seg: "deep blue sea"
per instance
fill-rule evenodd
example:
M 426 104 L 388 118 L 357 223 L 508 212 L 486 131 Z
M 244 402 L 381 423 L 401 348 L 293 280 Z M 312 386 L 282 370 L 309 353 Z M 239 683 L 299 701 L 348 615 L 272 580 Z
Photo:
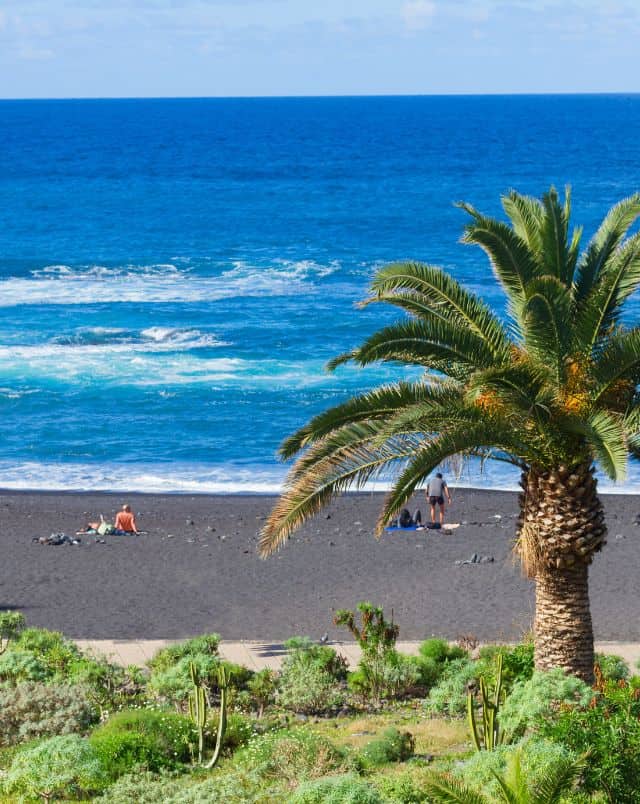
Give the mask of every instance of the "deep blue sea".
M 511 188 L 539 195 L 552 184 L 573 186 L 575 220 L 584 224 L 586 240 L 611 204 L 640 188 L 640 96 L 521 96 L 513 97 L 414 97 L 297 99 L 0 101 L 0 487 L 183 491 L 266 491 L 278 489 L 286 470 L 275 457 L 280 441 L 317 411 L 381 382 L 412 374 L 408 370 L 343 368 L 333 376 L 322 370 L 327 359 L 350 348 L 397 314 L 380 308 L 354 310 L 377 266 L 407 257 L 440 264 L 502 311 L 504 302 L 482 251 L 458 243 L 465 216 L 452 202 L 463 199 L 492 214 L 500 214 L 499 195 Z M 515 477 L 493 468 L 479 481 L 472 467 L 462 481 L 510 485 Z

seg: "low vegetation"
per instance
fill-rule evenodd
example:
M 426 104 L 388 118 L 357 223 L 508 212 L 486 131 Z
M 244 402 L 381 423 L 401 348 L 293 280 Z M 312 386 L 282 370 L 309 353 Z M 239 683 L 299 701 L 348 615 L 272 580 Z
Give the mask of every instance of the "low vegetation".
M 594 687 L 559 671 L 534 672 L 532 641 L 469 650 L 469 638 L 462 646 L 431 638 L 411 657 L 397 652 L 398 625 L 386 620 L 382 609 L 365 602 L 354 611 L 337 612 L 336 621 L 350 630 L 362 646 L 362 663 L 352 670 L 334 648 L 298 636 L 288 641 L 281 670 L 253 672 L 221 660 L 218 635 L 206 635 L 159 652 L 146 668 L 126 670 L 83 654 L 59 633 L 29 628 L 12 612 L 0 615 L 0 781 L 2 802 L 94 801 L 109 804 L 185 804 L 217 801 L 259 804 L 420 804 L 424 802 L 560 802 L 633 804 L 640 801 L 640 680 L 619 657 L 599 656 Z M 480 731 L 486 713 L 497 741 L 474 740 L 470 722 Z M 204 717 L 194 717 L 195 695 L 205 696 Z M 212 757 L 219 742 L 220 753 L 213 770 L 198 759 Z

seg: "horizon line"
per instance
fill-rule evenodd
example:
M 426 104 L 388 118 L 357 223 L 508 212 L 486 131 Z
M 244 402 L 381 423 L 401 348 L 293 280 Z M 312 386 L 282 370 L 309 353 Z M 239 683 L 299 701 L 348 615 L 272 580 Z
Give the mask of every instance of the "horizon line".
M 457 98 L 534 97 L 630 97 L 640 95 L 640 90 L 630 91 L 616 91 L 571 91 L 483 92 L 416 93 L 371 93 L 313 94 L 215 95 L 108 95 L 98 96 L 88 95 L 9 97 L 0 97 L 0 102 L 77 101 L 138 100 L 251 100 L 324 99 L 407 98 Z

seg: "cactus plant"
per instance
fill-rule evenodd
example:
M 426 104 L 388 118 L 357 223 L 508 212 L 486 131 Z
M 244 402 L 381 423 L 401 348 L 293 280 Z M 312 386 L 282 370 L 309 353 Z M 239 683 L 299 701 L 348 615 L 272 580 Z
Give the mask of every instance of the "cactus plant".
M 230 676 L 229 670 L 223 667 L 218 668 L 217 679 L 220 692 L 220 712 L 214 751 L 211 759 L 203 764 L 204 731 L 207 723 L 209 704 L 207 692 L 201 681 L 195 664 L 190 662 L 190 674 L 194 690 L 190 693 L 188 701 L 190 718 L 198 730 L 198 763 L 209 769 L 214 768 L 220 757 L 227 724 L 227 699 Z
M 482 734 L 480 734 L 476 718 L 476 707 L 473 692 L 469 690 L 467 700 L 467 712 L 472 739 L 477 750 L 492 750 L 504 741 L 504 735 L 499 728 L 499 709 L 501 704 L 503 659 L 502 654 L 498 654 L 496 662 L 496 679 L 494 692 L 491 700 L 487 684 L 482 676 L 479 681 L 480 693 L 480 702 L 482 713 Z

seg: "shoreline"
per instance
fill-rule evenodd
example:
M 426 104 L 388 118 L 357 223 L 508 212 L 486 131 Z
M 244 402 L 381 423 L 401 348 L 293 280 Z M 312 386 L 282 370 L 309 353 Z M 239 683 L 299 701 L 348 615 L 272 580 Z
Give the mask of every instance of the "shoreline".
M 29 624 L 63 631 L 68 637 L 92 640 L 179 639 L 215 630 L 226 641 L 271 639 L 277 643 L 297 634 L 343 640 L 346 633 L 331 624 L 336 608 L 352 608 L 363 599 L 379 604 L 400 626 L 400 641 L 420 640 L 435 635 L 452 639 L 471 633 L 482 641 L 515 640 L 531 628 L 534 607 L 533 584 L 522 576 L 511 552 L 518 497 L 512 492 L 467 489 L 453 486 L 454 504 L 446 521 L 465 523 L 449 536 L 431 532 L 385 533 L 379 541 L 372 536 L 382 492 L 355 492 L 344 495 L 300 529 L 283 549 L 265 562 L 256 555 L 257 536 L 276 495 L 166 494 L 108 492 L 0 491 L 0 542 L 1 546 L 0 607 L 23 610 Z M 609 528 L 609 543 L 595 561 L 591 573 L 591 593 L 595 638 L 601 642 L 640 642 L 639 529 L 635 524 L 640 507 L 637 495 L 602 495 Z M 71 534 L 101 513 L 110 519 L 125 500 L 132 503 L 143 535 L 135 537 L 106 536 L 104 545 L 89 536 L 78 546 L 46 546 L 33 543 L 32 538 L 58 532 Z M 494 557 L 490 564 L 459 565 L 474 554 Z M 409 505 L 428 510 L 422 495 Z

